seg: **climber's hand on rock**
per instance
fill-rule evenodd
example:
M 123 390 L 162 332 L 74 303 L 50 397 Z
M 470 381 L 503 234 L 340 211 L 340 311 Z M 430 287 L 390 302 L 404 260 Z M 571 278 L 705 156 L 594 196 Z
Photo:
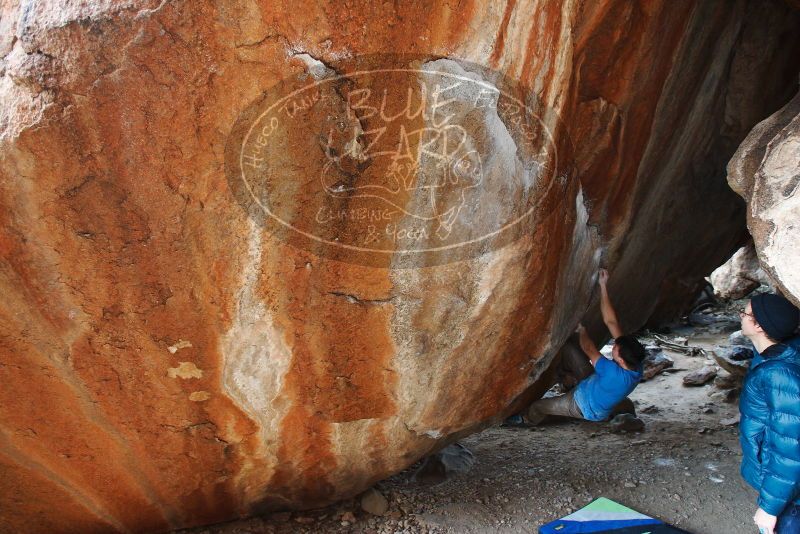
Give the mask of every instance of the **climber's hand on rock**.
M 608 281 L 609 275 L 608 271 L 605 269 L 600 269 L 599 272 L 599 284 L 602 286 L 606 286 L 606 285 Z

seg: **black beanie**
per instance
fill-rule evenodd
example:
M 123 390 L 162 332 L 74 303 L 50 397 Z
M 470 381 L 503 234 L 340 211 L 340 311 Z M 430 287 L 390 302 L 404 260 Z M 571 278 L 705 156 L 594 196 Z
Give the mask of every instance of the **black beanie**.
M 758 294 L 750 300 L 754 319 L 771 339 L 780 342 L 792 336 L 797 328 L 800 320 L 800 310 L 785 298 L 777 294 Z

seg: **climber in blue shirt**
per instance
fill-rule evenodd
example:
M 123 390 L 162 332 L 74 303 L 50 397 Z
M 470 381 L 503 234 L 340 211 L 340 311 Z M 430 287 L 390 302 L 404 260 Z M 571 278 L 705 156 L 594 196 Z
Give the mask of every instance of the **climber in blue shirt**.
M 562 351 L 562 359 L 567 358 L 571 360 L 567 365 L 572 367 L 579 381 L 576 387 L 563 395 L 538 400 L 530 405 L 526 414 L 527 421 L 532 424 L 538 424 L 548 415 L 556 415 L 596 421 L 606 420 L 620 404 L 626 401 L 632 408 L 632 404 L 627 398 L 642 378 L 641 366 L 646 354 L 644 348 L 634 336 L 624 335 L 609 297 L 607 288 L 608 272 L 601 269 L 599 277 L 599 284 L 601 292 L 601 312 L 604 322 L 615 340 L 610 361 L 603 356 L 589 337 L 585 329 L 580 324 L 577 331 L 579 344 L 581 350 L 577 350 L 568 343 Z

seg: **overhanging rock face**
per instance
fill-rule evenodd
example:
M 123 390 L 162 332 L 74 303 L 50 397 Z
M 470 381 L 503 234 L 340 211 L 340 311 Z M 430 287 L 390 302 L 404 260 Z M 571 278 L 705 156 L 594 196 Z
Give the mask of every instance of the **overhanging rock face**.
M 700 278 L 734 252 L 744 229 L 744 205 L 725 183 L 725 164 L 751 128 L 790 99 L 800 56 L 798 14 L 781 2 L 498 2 L 421 5 L 310 3 L 302 6 L 247 2 L 51 2 L 6 2 L 0 25 L 0 384 L 0 530 L 12 532 L 160 531 L 276 509 L 314 507 L 353 494 L 464 434 L 479 430 L 541 392 L 545 368 L 580 319 L 594 322 L 593 275 L 602 261 L 613 269 L 611 289 L 627 329 L 681 308 Z
M 728 179 L 731 187 L 748 202 L 748 225 L 759 253 L 759 259 L 786 296 L 800 306 L 800 276 L 797 266 L 800 261 L 800 175 L 800 92 L 787 105 L 757 125 L 740 146 L 728 166 Z

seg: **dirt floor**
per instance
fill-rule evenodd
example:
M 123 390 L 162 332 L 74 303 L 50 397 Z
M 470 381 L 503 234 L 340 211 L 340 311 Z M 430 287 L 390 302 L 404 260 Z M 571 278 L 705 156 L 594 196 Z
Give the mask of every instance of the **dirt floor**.
M 389 501 L 389 511 L 383 516 L 373 516 L 362 510 L 358 500 L 349 500 L 319 511 L 280 514 L 187 531 L 196 534 L 222 534 L 312 532 L 383 533 L 536 533 L 538 526 L 572 512 L 602 495 L 697 534 L 723 534 L 756 532 L 751 518 L 756 508 L 756 493 L 747 487 L 738 474 L 740 455 L 737 427 L 722 423 L 738 413 L 737 405 L 710 398 L 710 394 L 719 391 L 715 386 L 685 387 L 681 381 L 688 372 L 709 363 L 703 355 L 693 356 L 666 349 L 665 354 L 674 360 L 677 371 L 665 373 L 639 385 L 631 396 L 646 427 L 641 433 L 613 434 L 608 423 L 574 422 L 552 423 L 536 428 L 490 428 L 461 442 L 474 454 L 475 464 L 469 471 L 436 486 L 421 486 L 413 481 L 413 467 L 375 486 Z M 707 349 L 726 341 L 731 328 L 720 330 L 719 325 L 708 327 L 681 327 L 667 337 L 684 336 L 689 344 Z

